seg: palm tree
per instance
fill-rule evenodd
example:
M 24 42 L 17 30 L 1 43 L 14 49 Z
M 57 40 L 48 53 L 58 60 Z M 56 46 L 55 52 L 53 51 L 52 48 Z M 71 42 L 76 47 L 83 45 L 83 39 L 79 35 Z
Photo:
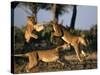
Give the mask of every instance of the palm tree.
M 67 7 L 69 6 L 67 5 L 56 4 L 52 4 L 51 9 L 53 15 L 53 19 L 52 20 L 57 22 L 57 24 L 59 20 L 59 16 L 66 12 L 67 11 L 68 13 Z
M 59 16 L 60 15 L 61 15 L 67 11 L 67 8 L 65 8 L 69 6 L 68 5 L 54 4 L 50 4 L 44 3 L 46 4 L 41 3 L 37 3 L 25 2 L 20 2 L 19 5 L 19 7 L 22 7 L 26 12 L 32 16 L 35 16 L 36 19 L 35 20 L 37 23 L 37 14 L 40 9 L 50 10 L 51 9 L 53 16 L 52 20 L 57 22 L 58 24 Z
M 75 28 L 75 24 L 77 13 L 77 5 L 73 5 L 73 10 L 72 19 L 71 20 L 70 29 L 74 29 Z
M 56 7 L 57 9 L 56 4 L 53 4 L 51 9 L 53 14 L 53 18 L 52 19 L 53 21 L 57 21 L 58 17 L 57 19 L 58 15 L 56 18 Z
M 42 9 L 47 8 L 47 4 L 37 3 L 25 2 L 21 2 L 20 4 L 20 8 L 22 5 L 23 10 L 24 10 L 29 14 L 32 16 L 35 16 L 35 22 L 37 22 L 37 14 L 40 9 Z M 28 11 L 28 9 L 29 9 L 29 10 Z

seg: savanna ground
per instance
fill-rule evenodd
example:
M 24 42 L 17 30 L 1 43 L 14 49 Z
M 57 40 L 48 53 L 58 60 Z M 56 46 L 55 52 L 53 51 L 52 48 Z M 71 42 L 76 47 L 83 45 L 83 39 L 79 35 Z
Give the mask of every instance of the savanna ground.
M 48 72 L 57 71 L 61 71 L 76 70 L 83 70 L 92 69 L 96 69 L 97 67 L 97 54 L 96 50 L 90 50 L 86 51 L 86 52 L 88 56 L 87 56 L 85 60 L 84 58 L 84 62 L 79 62 L 74 51 L 75 50 L 68 50 L 64 52 L 60 52 L 61 59 L 60 57 L 60 60 L 66 65 L 62 66 L 60 63 L 54 62 L 47 63 L 40 61 L 39 61 L 37 66 L 33 68 L 32 68 L 30 72 L 34 73 L 35 72 Z M 22 57 L 15 57 L 14 66 L 15 73 L 26 73 L 25 68 L 25 67 L 28 62 L 28 58 Z
M 84 62 L 79 62 L 76 56 L 76 54 L 74 50 L 72 49 L 67 50 L 63 52 L 59 52 L 60 54 L 60 59 L 65 65 L 63 66 L 60 64 L 56 62 L 47 63 L 40 61 L 39 61 L 37 66 L 33 68 L 32 68 L 30 72 L 34 73 L 39 72 L 48 72 L 57 71 L 61 71 L 76 70 L 83 70 L 92 69 L 96 69 L 97 67 L 97 30 L 95 28 L 97 27 L 92 27 L 90 31 L 86 31 L 83 33 L 85 33 L 87 38 L 88 38 L 90 44 L 87 46 L 89 47 L 84 49 L 87 54 L 87 56 L 85 60 L 84 58 Z M 25 67 L 28 62 L 28 58 L 22 57 L 15 57 L 14 62 L 14 73 L 26 73 L 25 68 Z M 15 54 L 18 54 L 23 53 L 23 50 L 21 50 L 23 47 L 23 42 L 22 44 L 20 40 L 22 40 L 23 39 L 20 35 L 22 35 L 19 31 L 18 33 L 19 30 L 16 31 L 15 39 L 16 43 L 15 41 Z M 48 38 L 49 40 L 48 36 L 46 39 L 45 37 L 45 41 L 43 41 L 39 44 L 35 45 L 38 47 L 35 47 L 40 49 L 45 46 L 46 47 L 48 48 L 48 46 L 51 47 L 49 43 L 48 45 L 49 41 Z M 44 34 L 43 32 L 41 32 L 45 35 L 44 36 L 46 35 L 46 37 L 49 32 L 50 34 L 50 32 L 45 30 Z M 57 43 L 55 44 L 60 44 L 61 40 L 57 39 L 56 41 Z M 77 31 L 75 32 L 74 30 L 74 34 L 76 34 L 79 32 Z M 53 44 L 52 47 L 54 46 Z M 19 32 L 20 34 L 19 36 Z M 20 41 L 20 44 L 19 42 Z

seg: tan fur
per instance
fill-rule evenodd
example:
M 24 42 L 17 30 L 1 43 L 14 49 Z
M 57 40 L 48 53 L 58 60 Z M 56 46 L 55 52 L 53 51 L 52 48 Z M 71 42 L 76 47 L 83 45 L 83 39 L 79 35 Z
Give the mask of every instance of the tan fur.
M 51 35 L 56 36 L 57 35 L 58 36 L 61 35 L 61 34 L 58 34 L 58 30 L 60 33 L 61 29 L 62 29 L 63 32 L 62 34 L 64 35 L 60 38 L 63 39 L 67 43 L 70 44 L 71 46 L 73 46 L 77 55 L 78 59 L 81 62 L 81 61 L 84 61 L 81 58 L 80 54 L 83 54 L 84 53 L 84 56 L 86 56 L 85 52 L 83 50 L 82 51 L 80 49 L 80 45 L 83 44 L 85 46 L 87 45 L 86 40 L 80 36 L 71 35 L 67 30 L 64 29 L 63 27 L 61 27 L 59 25 L 53 25 L 53 28 L 55 32 L 54 32 L 54 34 Z M 56 35 L 54 35 L 55 33 L 57 33 Z M 57 30 L 57 29 L 59 29 Z M 56 28 L 56 29 L 55 28 Z M 55 30 L 56 30 L 56 31 Z
M 59 27 L 57 23 L 52 23 L 51 21 L 51 23 L 53 27 L 53 32 L 50 34 L 52 34 L 51 37 L 51 42 L 53 42 L 53 38 L 54 36 L 61 37 L 62 33 L 60 28 Z
M 55 36 L 61 36 L 62 34 L 60 28 L 59 29 L 58 24 L 53 24 L 53 26 L 54 32 L 52 34 Z
M 61 45 L 55 48 L 47 50 L 40 50 L 34 51 L 34 50 L 31 52 L 25 54 L 21 54 L 15 55 L 13 56 L 27 56 L 29 60 L 28 65 L 27 63 L 25 70 L 26 68 L 27 73 L 28 72 L 34 67 L 38 64 L 39 60 L 41 60 L 41 61 L 49 63 L 50 62 L 57 62 L 61 64 L 62 65 L 64 65 L 64 63 L 58 60 L 59 58 L 59 51 L 60 49 L 58 48 L 63 48 L 64 49 L 68 47 L 68 44 L 64 44 L 62 45 Z
M 32 33 L 34 29 L 35 30 L 38 31 L 38 32 L 44 29 L 44 26 L 39 24 L 35 24 L 34 22 L 34 18 L 32 17 L 28 17 L 26 28 L 24 38 L 25 36 L 26 42 L 30 42 L 29 41 L 31 37 L 37 39 L 38 39 L 38 36 L 37 35 Z
M 37 39 L 39 37 L 31 32 L 34 30 L 33 18 L 32 17 L 28 17 L 27 22 L 25 33 L 25 36 L 24 34 L 26 41 L 26 42 L 30 42 L 29 41 L 31 37 Z
M 37 56 L 37 53 L 35 52 L 31 52 L 27 53 L 27 54 L 29 61 L 30 62 L 26 65 L 25 69 L 28 73 L 34 66 L 36 66 L 38 62 Z
M 63 48 L 64 49 L 68 48 L 68 44 L 65 43 L 65 44 L 59 46 L 55 48 L 49 50 L 45 50 L 37 51 L 39 58 L 39 60 L 41 60 L 45 62 L 53 62 L 57 60 L 58 58 L 59 60 L 59 48 Z

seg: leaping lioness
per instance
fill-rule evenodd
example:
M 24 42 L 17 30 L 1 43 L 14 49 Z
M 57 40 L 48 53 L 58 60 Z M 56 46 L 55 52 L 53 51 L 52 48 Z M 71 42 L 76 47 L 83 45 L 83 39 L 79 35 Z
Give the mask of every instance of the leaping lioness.
M 73 46 L 74 49 L 78 58 L 78 59 L 80 62 L 83 61 L 81 57 L 81 53 L 85 58 L 86 54 L 83 50 L 80 50 L 80 46 L 81 44 L 85 46 L 87 46 L 87 42 L 84 38 L 80 36 L 76 36 L 69 33 L 65 27 L 55 23 L 50 23 L 54 26 L 53 27 L 54 32 L 51 34 L 52 36 L 61 37 L 61 39 L 62 39 L 67 43 L 72 46 Z

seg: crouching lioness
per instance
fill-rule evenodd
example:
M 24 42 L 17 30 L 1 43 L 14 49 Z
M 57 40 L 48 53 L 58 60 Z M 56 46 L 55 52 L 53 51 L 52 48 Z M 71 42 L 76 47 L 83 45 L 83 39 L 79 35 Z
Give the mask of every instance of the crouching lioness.
M 16 56 L 24 56 L 28 57 L 29 61 L 27 65 L 26 66 L 25 70 L 28 72 L 34 67 L 37 66 L 37 65 L 39 61 L 40 60 L 44 62 L 48 62 L 46 63 L 53 62 L 57 62 L 61 64 L 62 65 L 64 65 L 64 63 L 59 60 L 59 56 L 60 58 L 59 54 L 59 50 L 63 50 L 60 48 L 64 48 L 62 49 L 64 50 L 70 46 L 68 44 L 64 44 L 62 45 L 61 45 L 55 48 L 47 50 L 43 50 L 28 52 L 30 53 L 23 54 L 13 55 Z

